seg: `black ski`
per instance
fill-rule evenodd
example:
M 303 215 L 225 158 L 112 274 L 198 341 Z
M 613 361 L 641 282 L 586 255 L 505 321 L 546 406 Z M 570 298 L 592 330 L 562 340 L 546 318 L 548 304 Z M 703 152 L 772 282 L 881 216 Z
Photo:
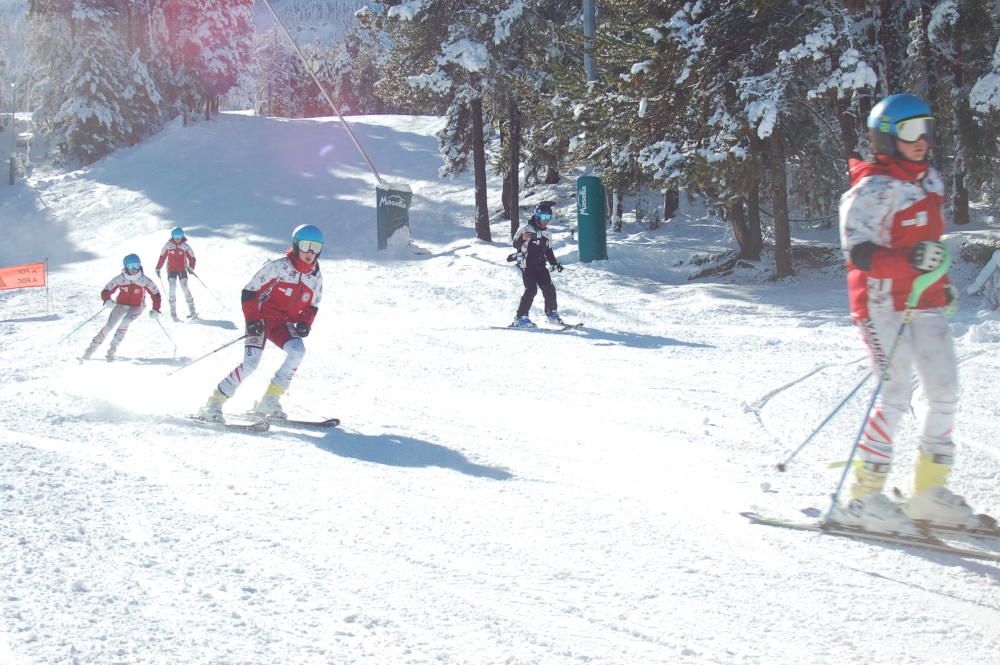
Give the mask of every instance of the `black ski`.
M 779 517 L 765 516 L 755 512 L 749 511 L 740 513 L 753 523 L 784 528 L 814 532 L 818 533 L 917 548 L 952 554 L 961 557 L 1000 562 L 1000 552 L 996 551 L 971 549 L 950 544 L 934 536 L 916 537 L 903 536 L 891 533 L 877 532 L 831 524 L 824 524 L 817 521 L 796 520 Z
M 229 422 L 219 422 L 208 420 L 196 415 L 186 416 L 186 420 L 195 424 L 213 429 L 222 430 L 251 432 L 256 433 L 265 432 L 269 430 L 269 423 L 265 421 L 239 423 Z

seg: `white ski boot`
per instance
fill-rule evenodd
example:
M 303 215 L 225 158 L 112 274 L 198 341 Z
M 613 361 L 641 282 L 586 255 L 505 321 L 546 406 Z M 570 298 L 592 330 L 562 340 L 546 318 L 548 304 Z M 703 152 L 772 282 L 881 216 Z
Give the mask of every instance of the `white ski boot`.
M 898 505 L 881 493 L 874 493 L 851 500 L 846 506 L 836 505 L 831 513 L 830 520 L 838 525 L 883 533 L 893 533 L 908 537 L 922 538 L 926 536 L 911 518 L 904 514 Z
M 279 399 L 284 392 L 283 388 L 272 382 L 269 386 L 261 400 L 255 404 L 253 413 L 264 418 L 277 419 L 287 419 L 287 415 L 283 410 L 280 404 Z
M 987 526 L 960 495 L 955 494 L 944 486 L 930 488 L 908 499 L 902 506 L 903 511 L 911 520 L 925 521 L 931 524 L 955 528 L 986 528 Z
M 199 417 L 207 421 L 221 423 L 225 422 L 222 410 L 222 406 L 228 398 L 216 388 L 204 406 L 202 406 L 198 413 Z

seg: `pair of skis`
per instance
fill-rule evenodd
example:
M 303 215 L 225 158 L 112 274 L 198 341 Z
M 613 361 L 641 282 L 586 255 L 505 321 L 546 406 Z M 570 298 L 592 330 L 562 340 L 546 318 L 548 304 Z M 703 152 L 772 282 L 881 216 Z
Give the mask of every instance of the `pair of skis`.
M 951 554 L 961 557 L 1000 562 L 1000 529 L 993 518 L 984 515 L 985 528 L 964 528 L 919 522 L 916 524 L 925 530 L 926 535 L 918 537 L 868 530 L 815 520 L 795 519 L 766 515 L 751 511 L 740 513 L 753 523 L 882 543 L 918 548 Z M 974 539 L 983 545 L 982 549 L 950 543 L 944 539 L 958 536 Z M 802 511 L 811 517 L 816 517 L 820 512 L 814 508 Z
M 188 420 L 198 425 L 215 429 L 256 433 L 267 432 L 272 424 L 282 427 L 296 428 L 297 427 L 310 429 L 312 428 L 325 429 L 339 426 L 341 422 L 338 418 L 312 420 L 306 419 L 262 418 L 249 414 L 244 416 L 232 417 L 223 422 L 219 422 L 205 419 L 197 415 L 188 416 Z
M 538 332 L 565 332 L 583 328 L 584 324 L 582 323 L 565 324 L 551 324 L 556 327 L 543 327 L 538 325 L 531 327 L 520 327 L 512 323 L 507 326 L 490 326 L 495 329 L 510 330 L 518 330 Z

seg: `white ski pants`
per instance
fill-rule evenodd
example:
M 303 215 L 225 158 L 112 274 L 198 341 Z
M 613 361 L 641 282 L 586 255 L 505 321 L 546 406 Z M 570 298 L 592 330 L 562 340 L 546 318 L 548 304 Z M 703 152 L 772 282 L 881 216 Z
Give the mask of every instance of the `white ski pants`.
M 243 363 L 238 366 L 218 384 L 218 390 L 228 397 L 232 397 L 242 382 L 257 369 L 264 351 L 263 347 L 246 345 Z M 282 348 L 286 354 L 285 360 L 275 373 L 272 382 L 287 390 L 295 373 L 304 357 L 305 351 L 303 339 L 296 337 L 287 340 Z
M 116 325 L 118 328 L 110 343 L 110 352 L 114 352 L 127 332 L 130 324 L 140 315 L 144 308 L 142 305 L 133 306 L 117 304 L 111 311 L 107 322 L 93 339 L 90 346 L 92 351 L 96 349 Z
M 188 306 L 189 313 L 195 312 L 193 297 L 189 288 L 187 272 L 180 274 L 172 272 L 168 272 L 168 302 L 172 316 L 176 316 L 176 292 L 177 282 L 179 282 Z
M 893 354 L 878 400 L 865 426 L 860 444 L 860 456 L 863 461 L 879 465 L 890 465 L 893 453 L 893 436 L 902 416 L 908 411 L 913 391 L 913 375 L 915 369 L 927 401 L 927 411 L 923 419 L 920 436 L 920 446 L 924 453 L 952 458 L 954 454 L 952 432 L 958 399 L 957 361 L 948 323 L 942 309 L 914 310 L 893 353 L 892 348 L 900 328 L 904 312 L 879 313 L 858 322 L 863 339 L 870 351 L 875 376 L 880 377 L 889 352 Z

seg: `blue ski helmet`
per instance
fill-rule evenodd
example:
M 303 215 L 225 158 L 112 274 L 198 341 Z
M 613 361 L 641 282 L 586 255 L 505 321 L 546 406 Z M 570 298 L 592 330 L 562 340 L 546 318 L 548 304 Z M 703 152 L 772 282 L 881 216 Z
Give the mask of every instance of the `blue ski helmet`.
M 320 254 L 324 243 L 324 237 L 322 231 L 316 226 L 308 224 L 298 226 L 293 232 L 292 237 L 292 245 L 293 249 L 301 251 L 315 251 L 317 258 Z
M 180 227 L 176 227 L 171 230 L 171 238 L 175 240 L 183 240 L 185 237 L 184 230 Z
M 135 254 L 129 254 L 123 258 L 123 268 L 130 274 L 134 274 L 142 270 L 140 258 Z
M 873 107 L 867 119 L 868 132 L 873 149 L 877 154 L 891 156 L 899 154 L 894 141 L 898 138 L 910 142 L 915 141 L 925 135 L 929 141 L 933 141 L 935 119 L 928 104 L 920 98 L 910 94 L 901 93 L 888 96 Z

